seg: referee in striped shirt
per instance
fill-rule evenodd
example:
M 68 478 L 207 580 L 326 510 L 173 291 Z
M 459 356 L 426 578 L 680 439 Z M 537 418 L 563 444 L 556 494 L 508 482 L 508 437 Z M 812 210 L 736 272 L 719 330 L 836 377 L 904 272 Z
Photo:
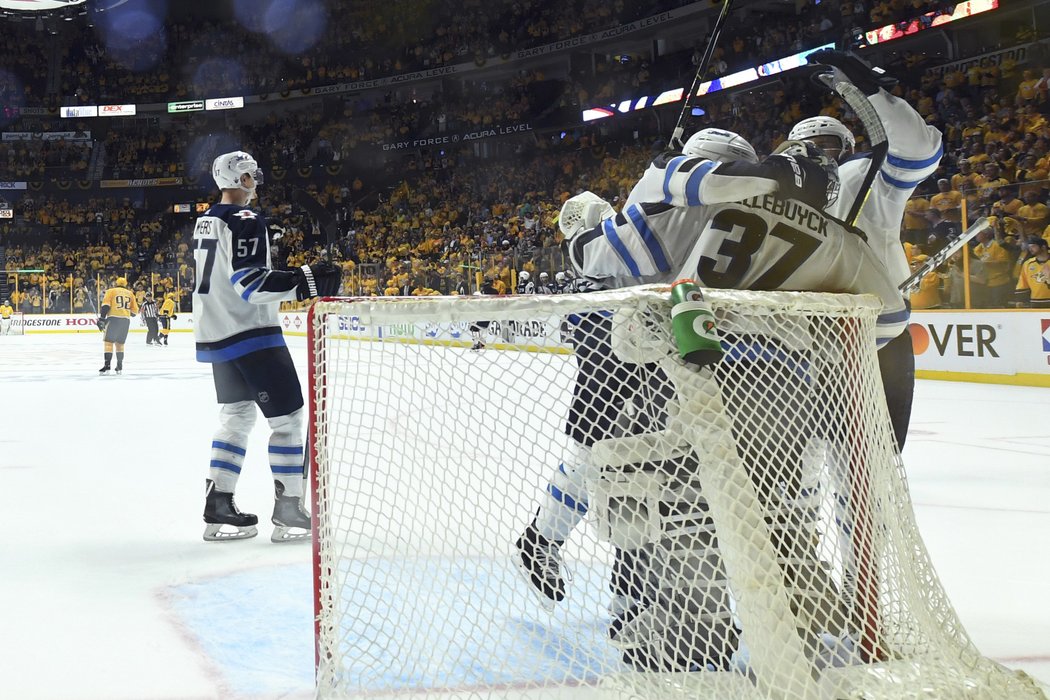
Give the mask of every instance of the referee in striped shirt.
M 151 292 L 146 292 L 144 300 L 140 308 L 140 316 L 147 327 L 147 332 L 146 345 L 160 345 L 159 334 L 159 324 L 157 307 Z

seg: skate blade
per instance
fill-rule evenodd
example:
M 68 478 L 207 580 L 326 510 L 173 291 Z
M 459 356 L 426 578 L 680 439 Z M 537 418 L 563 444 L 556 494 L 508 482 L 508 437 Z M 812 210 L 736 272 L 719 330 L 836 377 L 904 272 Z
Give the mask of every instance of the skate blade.
M 249 526 L 239 527 L 231 525 L 221 524 L 207 524 L 203 537 L 204 541 L 215 542 L 221 542 L 252 538 L 258 534 L 256 526 Z M 223 530 L 224 527 L 229 528 L 234 528 Z
M 297 527 L 276 525 L 271 536 L 271 542 L 276 543 L 284 543 L 310 541 L 312 536 L 311 530 Z
M 516 556 L 517 562 L 517 568 L 526 586 L 542 608 L 549 613 L 553 613 L 559 601 L 549 598 L 538 588 L 532 583 L 531 574 L 525 565 L 520 561 L 520 556 Z

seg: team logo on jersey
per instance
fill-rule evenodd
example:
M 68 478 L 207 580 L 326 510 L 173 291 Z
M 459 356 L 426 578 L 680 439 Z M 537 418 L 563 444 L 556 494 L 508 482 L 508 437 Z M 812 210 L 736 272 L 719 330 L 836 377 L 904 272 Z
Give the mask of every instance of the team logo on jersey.
M 1050 319 L 1041 319 L 1042 337 L 1042 348 L 1044 352 L 1050 352 Z
M 257 214 L 253 211 L 248 209 L 243 209 L 236 212 L 235 216 L 244 220 L 255 219 L 257 218 Z
M 259 403 L 268 403 L 270 399 L 268 392 L 263 391 L 257 394 Z

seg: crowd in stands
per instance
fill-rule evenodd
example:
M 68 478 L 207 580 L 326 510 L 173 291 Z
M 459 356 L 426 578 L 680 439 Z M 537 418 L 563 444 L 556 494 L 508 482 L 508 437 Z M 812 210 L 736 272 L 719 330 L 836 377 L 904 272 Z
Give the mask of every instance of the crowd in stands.
M 522 271 L 550 277 L 567 268 L 553 219 L 564 199 L 586 188 L 619 205 L 655 151 L 667 144 L 656 120 L 645 114 L 627 115 L 599 124 L 508 141 L 496 159 L 464 145 L 406 151 L 406 155 L 367 169 L 354 154 L 362 144 L 387 144 L 411 135 L 477 128 L 528 118 L 553 107 L 577 107 L 618 92 L 628 74 L 632 85 L 696 70 L 690 50 L 675 65 L 643 67 L 640 61 L 610 62 L 607 71 L 560 81 L 550 90 L 547 77 L 534 69 L 502 83 L 469 83 L 455 96 L 436 91 L 406 105 L 372 93 L 342 101 L 340 109 L 290 109 L 240 127 L 238 146 L 253 153 L 267 172 L 260 204 L 275 234 L 274 264 L 292 266 L 330 254 L 345 268 L 344 290 L 357 294 L 443 294 L 472 292 L 485 275 L 509 293 L 517 289 Z M 934 79 L 924 72 L 923 56 L 905 55 L 899 92 L 945 134 L 945 155 L 938 173 L 919 189 L 901 229 L 913 260 L 932 253 L 966 222 L 987 214 L 995 223 L 991 239 L 974 248 L 968 268 L 974 306 L 1003 306 L 1013 302 L 996 262 L 981 257 L 1005 253 L 1014 276 L 1030 235 L 1050 238 L 1047 181 L 1050 153 L 1050 69 L 1037 64 L 976 67 Z M 14 203 L 18 223 L 0 223 L 0 243 L 6 247 L 6 270 L 43 267 L 47 273 L 19 277 L 19 309 L 88 311 L 117 274 L 128 276 L 139 291 L 176 292 L 184 310 L 193 285 L 192 214 L 172 214 L 164 191 L 157 188 L 146 202 L 82 193 L 32 193 Z M 842 2 L 804 3 L 797 16 L 758 33 L 741 12 L 729 26 L 712 69 L 717 73 L 795 50 L 798 41 L 818 43 L 847 31 L 864 16 L 890 22 L 893 9 L 908 16 L 939 4 Z M 106 178 L 202 175 L 221 146 L 203 114 L 162 130 L 147 123 L 108 129 L 102 137 Z M 859 136 L 858 151 L 864 148 L 861 126 L 834 101 L 800 79 L 790 78 L 765 90 L 708 97 L 703 105 L 708 114 L 692 126 L 716 125 L 746 134 L 759 152 L 770 152 L 799 118 L 819 113 L 840 117 Z M 78 90 L 102 72 L 121 90 L 151 79 L 167 97 L 189 95 L 192 80 L 205 75 L 209 85 L 221 86 L 231 66 L 148 77 L 115 68 L 100 45 L 86 42 L 66 61 Z M 87 157 L 73 141 L 5 142 L 0 148 L 0 167 L 14 179 L 18 166 L 56 168 L 72 180 L 82 176 Z M 564 6 L 507 38 L 516 47 L 595 30 L 567 20 L 589 3 L 584 0 Z M 318 229 L 293 202 L 292 191 L 303 187 L 336 217 L 343 240 L 329 252 Z M 916 306 L 962 306 L 961 263 L 954 261 L 937 273 L 937 299 Z M 612 3 L 601 16 L 610 25 L 654 10 L 652 3 Z M 293 60 L 305 74 L 330 81 L 334 72 L 308 51 Z M 376 40 L 396 38 L 408 17 L 359 31 Z M 502 10 L 467 2 L 475 20 Z M 192 35 L 207 43 L 219 35 L 205 27 Z M 472 28 L 450 20 L 446 37 Z M 318 51 L 328 51 L 342 39 L 325 36 Z M 272 51 L 260 37 L 244 50 Z M 415 58 L 433 66 L 434 57 L 424 48 Z M 405 55 L 394 71 L 416 65 Z M 205 182 L 198 199 L 215 196 Z M 174 49 L 171 27 L 164 60 Z M 272 63 L 282 72 L 291 58 Z M 305 168 L 315 176 L 292 176 Z M 523 1 L 514 12 L 531 8 Z

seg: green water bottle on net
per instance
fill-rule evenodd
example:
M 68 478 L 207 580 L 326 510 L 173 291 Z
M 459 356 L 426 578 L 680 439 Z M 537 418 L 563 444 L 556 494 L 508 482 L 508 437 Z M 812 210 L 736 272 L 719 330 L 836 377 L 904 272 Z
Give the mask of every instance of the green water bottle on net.
M 672 330 L 680 357 L 687 362 L 703 367 L 718 362 L 723 354 L 714 314 L 711 307 L 705 300 L 697 284 L 691 279 L 681 279 L 671 284 L 671 303 Z

